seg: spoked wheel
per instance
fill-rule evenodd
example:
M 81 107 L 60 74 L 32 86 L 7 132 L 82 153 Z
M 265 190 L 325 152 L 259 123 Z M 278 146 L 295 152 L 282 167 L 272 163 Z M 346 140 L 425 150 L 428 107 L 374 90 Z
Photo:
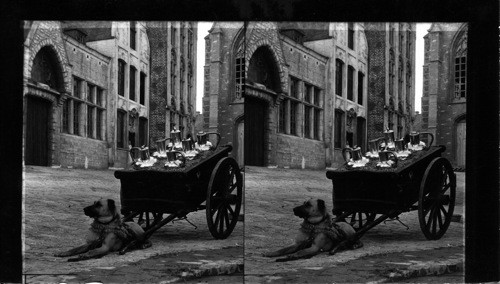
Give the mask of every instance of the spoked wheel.
M 241 208 L 242 196 L 242 175 L 237 163 L 233 158 L 225 157 L 218 162 L 213 171 L 210 179 L 207 191 L 206 208 L 206 214 L 208 227 L 213 237 L 217 239 L 225 239 L 230 235 L 236 225 Z
M 372 213 L 368 212 L 369 213 L 363 212 L 354 212 L 346 217 L 345 220 L 348 223 L 357 231 L 360 229 L 369 222 L 374 221 L 376 216 L 376 213 Z
M 418 209 L 420 227 L 426 238 L 430 240 L 436 240 L 441 238 L 449 227 L 454 209 L 456 192 L 456 177 L 449 161 L 443 157 L 437 157 L 430 163 L 425 172 L 420 187 Z

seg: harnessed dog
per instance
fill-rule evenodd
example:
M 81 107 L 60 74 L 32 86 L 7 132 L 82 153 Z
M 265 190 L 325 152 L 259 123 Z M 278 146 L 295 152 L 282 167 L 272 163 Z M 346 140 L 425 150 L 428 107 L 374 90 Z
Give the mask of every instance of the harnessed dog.
M 101 257 L 111 252 L 117 251 L 121 249 L 131 242 L 136 240 L 139 248 L 146 248 L 151 246 L 150 242 L 146 240 L 144 230 L 137 224 L 133 222 L 122 222 L 114 201 L 111 199 L 100 199 L 90 206 L 84 208 L 85 215 L 94 219 L 85 238 L 86 243 L 71 250 L 54 254 L 57 257 L 64 257 L 78 255 L 78 257 L 68 259 L 68 261 L 77 261 Z
M 343 249 L 355 249 L 364 246 L 355 236 L 355 231 L 353 227 L 345 222 L 334 222 L 331 216 L 327 212 L 325 202 L 320 199 L 309 199 L 300 206 L 293 208 L 294 215 L 304 219 L 296 236 L 294 244 L 276 251 L 265 253 L 264 256 L 269 257 L 275 257 L 287 255 L 286 257 L 277 259 L 276 261 L 287 261 L 305 258 L 309 258 L 322 252 L 329 251 L 337 251 Z

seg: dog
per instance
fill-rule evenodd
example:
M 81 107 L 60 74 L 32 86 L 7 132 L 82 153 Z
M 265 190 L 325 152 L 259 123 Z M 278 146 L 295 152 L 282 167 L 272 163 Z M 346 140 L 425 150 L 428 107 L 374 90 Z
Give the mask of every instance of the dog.
M 330 253 L 345 249 L 355 249 L 363 246 L 362 242 L 355 236 L 356 232 L 352 226 L 345 222 L 335 222 L 327 212 L 325 202 L 320 199 L 310 199 L 293 209 L 294 215 L 304 219 L 304 220 L 295 238 L 295 243 L 292 245 L 273 252 L 264 253 L 264 257 L 274 257 L 285 256 L 287 257 L 277 259 L 278 262 L 294 260 L 305 258 L 309 258 L 322 252 L 330 251 Z
M 57 257 L 65 257 L 78 255 L 78 257 L 68 259 L 68 261 L 78 261 L 101 257 L 111 252 L 119 251 L 132 242 L 136 242 L 136 247 L 143 248 L 151 247 L 151 243 L 145 238 L 145 232 L 141 226 L 133 222 L 122 222 L 114 200 L 110 199 L 100 199 L 91 205 L 84 208 L 84 214 L 94 219 L 85 238 L 86 243 L 71 250 L 54 254 Z

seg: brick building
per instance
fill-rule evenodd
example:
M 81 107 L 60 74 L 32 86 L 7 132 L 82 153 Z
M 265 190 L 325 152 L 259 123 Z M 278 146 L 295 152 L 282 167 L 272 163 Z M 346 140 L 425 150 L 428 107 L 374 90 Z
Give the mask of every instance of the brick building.
M 465 167 L 466 104 L 467 85 L 466 81 L 467 59 L 467 25 L 463 23 L 436 23 L 431 25 L 425 38 L 423 76 L 422 117 L 422 130 L 434 133 L 436 145 L 445 145 L 447 149 L 443 156 L 456 166 Z
M 35 21 L 25 23 L 23 90 L 24 102 L 24 126 L 23 132 L 24 160 L 27 165 L 86 167 L 94 168 L 125 167 L 128 159 L 128 145 L 148 145 L 149 55 L 149 44 L 143 23 L 129 22 L 45 22 Z
M 415 80 L 414 68 L 415 64 L 415 52 L 416 26 L 412 23 L 365 23 L 365 32 L 368 43 L 369 62 L 368 97 L 368 140 L 381 137 L 386 129 L 394 130 L 396 138 L 401 138 L 412 129 L 412 124 L 414 120 Z
M 195 107 L 196 99 L 196 75 L 197 26 L 197 22 L 147 22 L 147 32 L 151 45 L 151 71 L 150 128 L 151 146 L 158 139 L 170 137 L 170 132 L 174 127 L 182 132 L 182 137 L 186 137 L 188 133 L 194 136 L 195 132 L 196 111 Z
M 224 142 L 232 142 L 236 149 L 237 158 L 241 163 L 243 154 L 247 165 L 313 168 L 323 168 L 341 161 L 340 152 L 346 143 L 364 145 L 366 140 L 366 114 L 367 46 L 362 23 L 286 23 L 250 22 L 229 24 L 215 23 L 207 39 L 207 60 L 205 67 L 204 117 L 206 129 L 220 132 Z M 242 149 L 243 140 L 245 144 L 244 153 Z

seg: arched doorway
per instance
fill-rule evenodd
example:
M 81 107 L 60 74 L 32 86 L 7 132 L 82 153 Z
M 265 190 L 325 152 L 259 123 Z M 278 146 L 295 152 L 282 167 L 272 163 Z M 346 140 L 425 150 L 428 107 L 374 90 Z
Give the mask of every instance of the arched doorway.
M 50 126 L 54 118 L 52 112 L 55 96 L 63 90 L 64 81 L 62 76 L 63 72 L 54 50 L 52 46 L 44 46 L 37 53 L 33 61 L 30 77 L 28 83 L 38 86 L 38 90 L 34 93 L 26 96 L 26 113 L 25 120 L 26 124 L 25 133 L 25 150 L 24 157 L 26 165 L 30 165 L 49 166 L 51 162 L 50 159 L 50 147 L 49 143 L 52 135 Z
M 457 121 L 455 128 L 456 136 L 455 147 L 456 145 L 455 155 L 456 166 L 461 167 L 465 168 L 466 162 L 465 158 L 466 152 L 466 121 L 465 116 Z
M 245 93 L 245 143 L 245 165 L 258 166 L 264 166 L 268 163 L 267 156 L 267 151 L 269 140 L 267 130 L 270 129 L 268 118 L 269 120 L 270 103 L 276 99 L 277 93 L 281 92 L 281 85 L 279 73 L 276 61 L 269 46 L 261 46 L 255 50 L 250 59 L 246 78 L 247 86 Z

